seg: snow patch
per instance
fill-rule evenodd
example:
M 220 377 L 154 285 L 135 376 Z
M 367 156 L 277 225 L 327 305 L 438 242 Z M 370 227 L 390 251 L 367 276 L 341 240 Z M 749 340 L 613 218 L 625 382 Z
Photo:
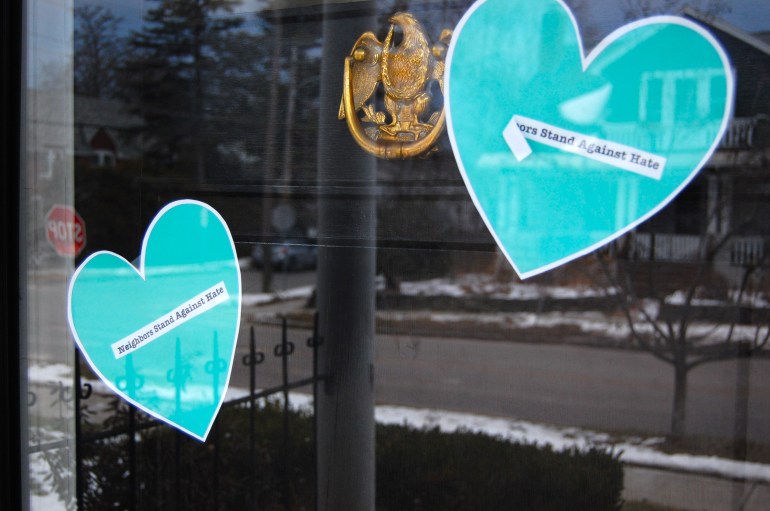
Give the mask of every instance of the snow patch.
M 400 292 L 405 295 L 416 296 L 447 296 L 454 297 L 477 296 L 484 296 L 489 298 L 515 300 L 534 300 L 544 298 L 571 299 L 590 297 L 600 297 L 614 294 L 617 290 L 582 286 L 567 287 L 563 286 L 545 286 L 534 284 L 527 284 L 514 281 L 500 281 L 487 274 L 465 274 L 452 279 L 440 278 L 411 282 L 403 282 L 400 286 Z

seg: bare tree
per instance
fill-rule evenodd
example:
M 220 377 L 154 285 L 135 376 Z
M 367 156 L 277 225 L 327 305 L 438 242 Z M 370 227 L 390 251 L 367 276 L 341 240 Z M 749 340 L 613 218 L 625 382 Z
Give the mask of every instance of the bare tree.
M 655 235 L 647 235 L 643 244 L 636 243 L 633 232 L 615 245 L 617 251 L 612 257 L 607 249 L 597 254 L 607 285 L 612 289 L 629 328 L 631 342 L 672 367 L 674 372 L 674 391 L 670 432 L 673 440 L 682 440 L 686 430 L 687 383 L 690 371 L 704 364 L 758 353 L 767 346 L 770 333 L 767 314 L 755 314 L 754 301 L 766 287 L 768 268 L 767 253 L 753 245 L 754 250 L 733 253 L 734 284 L 723 286 L 721 296 L 714 296 L 715 284 L 720 278 L 715 270 L 717 256 L 733 244 L 755 222 L 747 218 L 737 227 L 722 235 L 700 235 L 697 260 L 670 264 L 676 267 L 667 272 L 665 262 L 656 261 Z M 702 299 L 710 292 L 710 298 L 718 298 L 718 304 L 705 308 Z M 672 287 L 677 287 L 678 291 L 671 293 Z
M 119 34 L 119 26 L 123 20 L 104 7 L 91 5 L 83 5 L 75 9 L 74 53 L 74 77 L 75 93 L 95 97 L 101 97 L 114 95 L 116 87 L 116 74 L 119 67 L 125 46 L 125 41 Z

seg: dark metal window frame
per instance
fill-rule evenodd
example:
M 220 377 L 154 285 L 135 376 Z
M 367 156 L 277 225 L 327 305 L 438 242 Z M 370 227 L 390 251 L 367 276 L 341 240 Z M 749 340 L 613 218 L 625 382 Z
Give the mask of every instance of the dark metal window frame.
M 2 244 L 2 302 L 0 308 L 2 331 L 2 351 L 0 355 L 0 372 L 3 378 L 0 384 L 3 447 L 2 465 L 3 478 L 2 491 L 4 509 L 21 509 L 24 490 L 22 483 L 22 444 L 21 401 L 22 387 L 20 361 L 21 357 L 20 330 L 21 294 L 20 277 L 22 268 L 20 256 L 21 222 L 20 198 L 21 182 L 21 135 L 22 19 L 23 3 L 14 1 L 2 2 L 1 28 L 2 40 L 2 111 L 6 113 L 2 127 L 2 184 L 0 188 L 2 195 Z

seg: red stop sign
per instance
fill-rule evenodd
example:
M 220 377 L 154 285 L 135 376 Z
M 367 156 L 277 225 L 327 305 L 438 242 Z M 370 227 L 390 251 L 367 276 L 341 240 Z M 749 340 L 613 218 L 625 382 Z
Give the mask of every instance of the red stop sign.
M 54 205 L 48 213 L 45 219 L 47 236 L 48 240 L 59 255 L 73 257 L 79 255 L 85 246 L 86 242 L 86 231 L 85 224 L 83 220 L 73 207 L 63 205 Z

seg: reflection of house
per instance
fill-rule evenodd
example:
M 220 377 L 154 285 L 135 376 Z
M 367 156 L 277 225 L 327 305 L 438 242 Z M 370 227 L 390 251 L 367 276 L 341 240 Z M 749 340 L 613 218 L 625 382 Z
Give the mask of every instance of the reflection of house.
M 124 104 L 115 100 L 82 96 L 75 96 L 74 112 L 75 122 L 75 161 L 78 168 L 95 167 L 120 168 L 130 161 L 139 159 L 141 155 L 140 150 L 133 138 L 134 131 L 142 125 L 142 119 L 132 114 L 128 113 Z
M 726 276 L 730 276 L 729 267 L 763 259 L 770 237 L 770 224 L 764 220 L 770 217 L 770 185 L 767 177 L 770 161 L 770 44 L 761 37 L 745 33 L 718 20 L 709 20 L 688 8 L 683 15 L 702 25 L 716 37 L 726 50 L 734 70 L 736 93 L 733 118 L 718 149 L 695 180 L 668 206 L 638 229 L 631 247 L 631 255 L 640 259 L 653 259 L 657 261 L 690 261 L 702 258 L 706 248 L 705 243 L 731 236 L 716 258 Z M 674 76 L 646 77 L 641 91 L 664 102 L 674 102 L 663 110 L 674 112 L 691 108 L 709 108 L 709 94 L 711 83 L 708 76 Z

